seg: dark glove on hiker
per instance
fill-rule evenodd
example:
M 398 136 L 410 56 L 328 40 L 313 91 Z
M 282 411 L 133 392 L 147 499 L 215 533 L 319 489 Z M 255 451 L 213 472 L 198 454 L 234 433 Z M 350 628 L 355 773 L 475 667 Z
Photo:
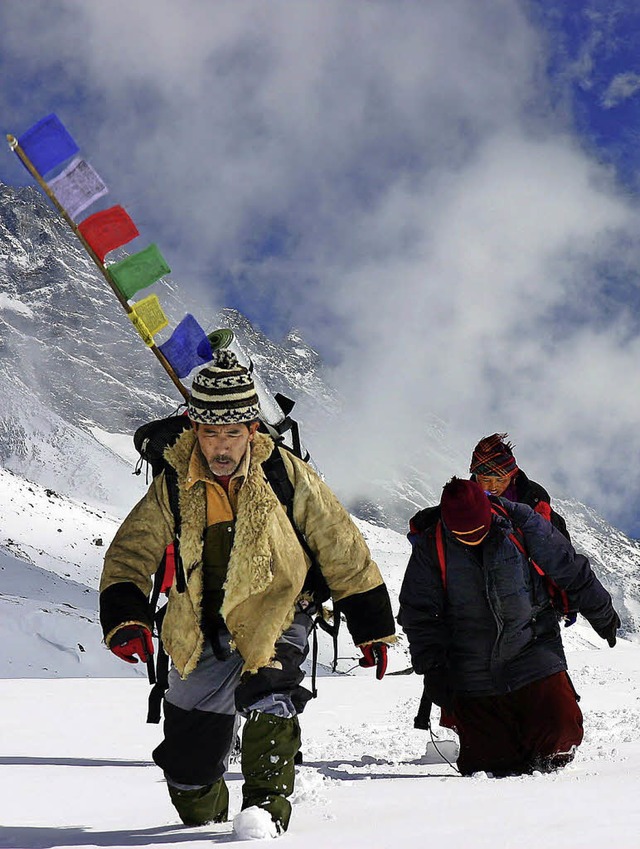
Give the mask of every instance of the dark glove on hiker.
M 388 647 L 385 643 L 375 642 L 370 644 L 359 647 L 363 654 L 363 658 L 359 659 L 359 665 L 365 668 L 376 667 L 376 676 L 377 680 L 381 680 L 386 672 L 388 657 L 387 655 Z
M 432 705 L 433 704 L 425 686 L 422 694 L 417 714 L 414 718 L 414 728 L 421 730 L 429 730 L 430 726 L 430 716 Z
M 614 647 L 616 644 L 616 633 L 621 624 L 621 621 L 616 611 L 613 612 L 613 617 L 609 623 L 603 628 L 598 631 L 599 636 L 607 641 L 610 647 Z
M 425 674 L 424 681 L 424 691 L 423 698 L 428 699 L 440 707 L 452 713 L 453 708 L 453 692 L 449 684 L 447 670 L 443 667 L 434 667 Z
M 138 663 L 136 655 L 145 663 L 150 660 L 153 655 L 154 651 L 151 633 L 148 628 L 141 625 L 127 625 L 118 629 L 111 638 L 109 648 L 116 656 L 130 663 Z

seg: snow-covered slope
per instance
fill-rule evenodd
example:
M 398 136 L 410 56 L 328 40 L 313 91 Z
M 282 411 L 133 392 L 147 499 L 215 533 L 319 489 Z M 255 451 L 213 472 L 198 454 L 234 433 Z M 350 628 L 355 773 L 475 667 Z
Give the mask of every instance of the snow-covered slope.
M 0 652 L 0 677 L 62 677 L 147 675 L 145 670 L 127 665 L 113 657 L 101 643 L 102 634 L 98 620 L 98 585 L 104 554 L 119 524 L 118 519 L 85 503 L 74 500 L 0 468 L 0 638 L 5 649 Z M 393 592 L 397 594 L 407 557 L 408 542 L 398 533 L 358 522 Z M 357 665 L 357 653 L 344 627 L 340 637 L 338 670 L 344 672 Z M 324 674 L 332 661 L 333 649 L 330 639 L 320 632 L 319 647 L 320 674 Z M 391 669 L 405 669 L 410 662 L 403 642 L 392 659 Z M 129 506 L 133 506 L 136 498 L 131 497 Z
M 301 719 L 304 763 L 298 769 L 290 830 L 281 840 L 288 849 L 394 849 L 430 846 L 451 849 L 599 849 L 604 846 L 637 849 L 640 824 L 640 647 L 622 642 L 613 650 L 605 648 L 571 652 L 569 660 L 585 719 L 585 738 L 573 764 L 555 775 L 488 780 L 485 774 L 461 779 L 449 765 L 438 760 L 427 734 L 412 727 L 420 693 L 416 676 L 387 677 L 378 683 L 369 672 L 320 680 L 318 699 L 309 703 Z M 0 847 L 15 849 L 51 849 L 74 846 L 126 847 L 145 846 L 149 849 L 195 849 L 232 842 L 230 823 L 188 829 L 180 824 L 169 801 L 160 772 L 149 755 L 160 739 L 161 727 L 145 725 L 147 687 L 143 680 L 0 680 L 2 715 L 0 726 Z M 228 775 L 231 817 L 239 811 L 242 782 L 238 763 L 232 763 Z M 437 738 L 451 736 L 436 727 Z

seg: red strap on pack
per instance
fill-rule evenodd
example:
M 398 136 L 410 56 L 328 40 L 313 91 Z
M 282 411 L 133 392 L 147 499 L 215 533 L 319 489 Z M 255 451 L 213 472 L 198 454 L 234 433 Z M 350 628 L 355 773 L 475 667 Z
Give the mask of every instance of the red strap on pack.
M 435 534 L 436 547 L 439 565 L 444 589 L 446 590 L 447 581 L 446 580 L 446 567 L 444 543 L 444 537 L 442 523 L 439 519 L 436 525 Z
M 167 547 L 165 551 L 165 565 L 162 583 L 159 592 L 167 594 L 172 587 L 175 574 L 175 552 L 174 543 L 172 542 Z
M 560 596 L 561 604 L 555 603 L 556 609 L 560 607 L 565 614 L 570 610 L 569 601 L 566 591 L 557 586 L 546 573 L 529 555 L 522 540 L 514 533 L 510 533 L 509 538 L 528 561 L 538 575 L 544 578 L 549 595 L 553 601 L 556 596 Z M 435 532 L 435 538 L 438 561 L 444 588 L 446 592 L 447 583 L 446 576 L 446 563 L 442 522 L 439 520 L 436 525 Z M 499 516 L 508 517 L 508 513 L 502 505 L 492 503 L 492 512 Z M 539 502 L 539 504 L 546 504 L 546 502 Z M 545 515 L 541 509 L 539 513 Z
M 556 608 L 561 610 L 564 614 L 568 613 L 570 608 L 568 596 L 565 590 L 561 589 L 546 573 L 528 554 L 522 542 L 513 532 L 509 537 L 523 555 L 528 558 L 530 564 L 534 569 L 538 575 L 544 578 L 547 590 Z M 559 596 L 560 602 L 557 601 L 556 596 Z

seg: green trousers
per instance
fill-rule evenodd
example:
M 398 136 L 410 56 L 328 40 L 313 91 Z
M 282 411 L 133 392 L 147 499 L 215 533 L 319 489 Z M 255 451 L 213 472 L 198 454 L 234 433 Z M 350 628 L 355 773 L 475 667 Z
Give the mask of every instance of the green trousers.
M 283 718 L 253 710 L 245 722 L 242 740 L 241 766 L 244 779 L 242 809 L 255 806 L 268 811 L 280 832 L 286 831 L 291 813 L 291 805 L 288 798 L 293 792 L 295 777 L 295 757 L 300 748 L 300 729 L 297 717 Z M 213 784 L 201 788 L 184 790 L 168 784 L 171 799 L 184 825 L 196 826 L 214 822 L 225 822 L 228 817 L 229 793 L 223 777 Z
M 243 730 L 241 763 L 244 780 L 242 809 L 255 806 L 268 811 L 281 832 L 287 829 L 291 813 L 291 805 L 288 798 L 293 792 L 295 776 L 295 757 L 301 745 L 298 717 L 285 718 L 253 710 L 248 717 Z
M 229 793 L 223 777 L 213 784 L 201 788 L 184 790 L 168 785 L 170 797 L 183 823 L 189 826 L 198 826 L 213 822 L 226 822 L 228 815 Z

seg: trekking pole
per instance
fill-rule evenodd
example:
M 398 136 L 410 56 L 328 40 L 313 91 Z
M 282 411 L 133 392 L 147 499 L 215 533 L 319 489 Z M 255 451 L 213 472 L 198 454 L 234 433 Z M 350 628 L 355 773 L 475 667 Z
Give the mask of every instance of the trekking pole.
M 136 328 L 146 345 L 157 358 L 185 400 L 189 400 L 189 393 L 165 356 L 155 344 L 153 337 L 125 298 L 112 281 L 108 269 L 95 253 L 85 239 L 77 226 L 35 167 L 20 145 L 17 139 L 11 134 L 7 134 L 7 140 L 10 147 L 17 155 L 43 191 L 51 201 L 56 209 L 75 234 L 105 279 L 107 283 Z

